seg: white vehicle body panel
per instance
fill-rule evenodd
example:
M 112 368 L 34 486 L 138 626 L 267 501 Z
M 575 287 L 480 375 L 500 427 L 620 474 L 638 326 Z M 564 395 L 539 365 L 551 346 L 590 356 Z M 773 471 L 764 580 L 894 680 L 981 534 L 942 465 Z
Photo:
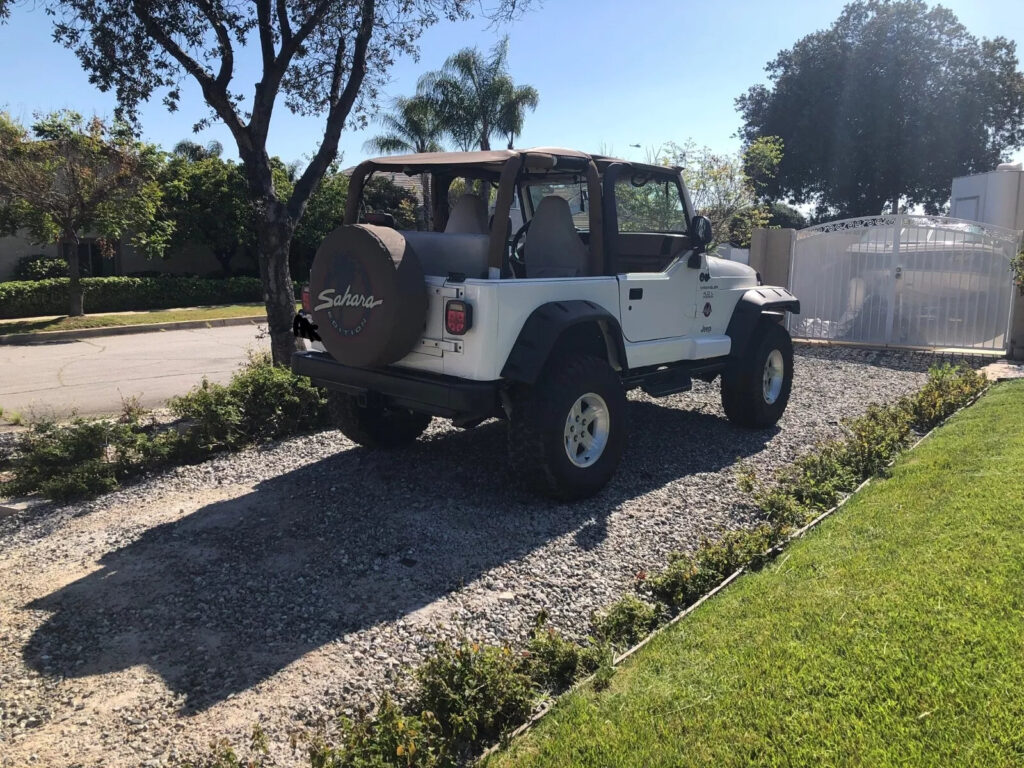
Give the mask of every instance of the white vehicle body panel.
M 685 253 L 660 273 L 635 273 L 613 276 L 540 279 L 467 280 L 455 283 L 438 276 L 426 276 L 429 299 L 426 329 L 419 346 L 394 366 L 477 381 L 497 381 L 528 316 L 538 307 L 549 302 L 587 300 L 601 307 L 621 323 L 628 367 L 633 369 L 681 361 L 727 356 L 732 344 L 725 331 L 737 303 L 745 291 L 756 286 L 755 271 L 743 265 L 705 256 L 699 269 L 687 267 Z M 463 299 L 471 305 L 473 314 L 472 328 L 463 336 L 452 336 L 444 330 L 445 303 L 450 299 Z M 642 289 L 642 299 L 629 299 L 631 290 Z

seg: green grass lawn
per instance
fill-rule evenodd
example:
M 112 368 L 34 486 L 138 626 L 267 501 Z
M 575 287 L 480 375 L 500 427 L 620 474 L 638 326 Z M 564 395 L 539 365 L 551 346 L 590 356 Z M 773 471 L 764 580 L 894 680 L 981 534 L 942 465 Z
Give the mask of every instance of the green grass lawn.
M 746 575 L 624 664 L 604 693 L 586 689 L 566 697 L 538 727 L 488 762 L 488 766 L 630 766 L 1004 766 L 1024 766 L 1024 381 L 999 385 L 895 465 L 890 478 L 876 482 L 758 573 Z
M 81 317 L 61 317 L 43 320 L 8 320 L 0 321 L 0 335 L 7 334 L 73 330 L 91 328 L 125 326 L 155 323 L 200 320 L 210 320 L 228 318 L 255 316 L 265 316 L 264 304 L 253 303 L 251 304 L 223 305 L 182 309 L 167 309 L 128 313 L 86 315 Z

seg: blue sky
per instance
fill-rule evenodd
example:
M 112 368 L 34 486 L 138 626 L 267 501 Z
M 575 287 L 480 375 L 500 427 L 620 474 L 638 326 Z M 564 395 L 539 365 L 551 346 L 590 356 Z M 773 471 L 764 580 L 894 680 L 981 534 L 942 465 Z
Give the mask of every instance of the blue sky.
M 511 36 L 510 69 L 516 80 L 536 86 L 541 94 L 538 110 L 529 116 L 519 146 L 558 145 L 593 151 L 604 149 L 622 156 L 640 158 L 644 152 L 628 145 L 656 146 L 668 140 L 696 142 L 724 152 L 738 148 L 735 97 L 765 77 L 764 64 L 803 35 L 826 26 L 841 12 L 843 0 L 788 0 L 768 4 L 743 0 L 696 3 L 683 0 L 550 0 L 515 23 L 496 31 L 480 20 L 434 26 L 420 40 L 420 61 L 398 60 L 384 95 L 410 95 L 421 72 L 439 67 L 451 52 L 468 45 L 490 47 L 502 33 Z M 89 84 L 75 57 L 51 40 L 51 19 L 30 1 L 16 6 L 9 24 L 0 28 L 0 106 L 25 122 L 36 112 L 68 107 L 87 113 L 111 114 L 115 100 Z M 188 85 L 180 112 L 169 115 L 157 99 L 142 110 L 143 136 L 168 148 L 182 138 L 218 139 L 233 157 L 233 144 L 227 131 L 217 125 L 194 136 L 191 125 L 206 113 L 197 89 Z M 1024 44 L 1024 14 L 1020 14 L 1020 0 L 952 0 L 946 3 L 974 35 L 990 37 L 1001 35 Z M 307 158 L 319 143 L 320 120 L 291 116 L 281 105 L 275 115 L 268 149 L 288 161 Z M 346 131 L 341 142 L 345 166 L 366 157 L 361 145 L 375 131 L 372 125 L 368 131 Z

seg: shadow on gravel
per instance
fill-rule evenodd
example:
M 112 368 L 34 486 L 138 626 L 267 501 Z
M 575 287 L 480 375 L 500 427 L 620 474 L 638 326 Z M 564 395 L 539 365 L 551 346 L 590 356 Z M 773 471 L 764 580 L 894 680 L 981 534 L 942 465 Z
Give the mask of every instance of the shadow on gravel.
M 505 425 L 493 423 L 468 432 L 448 431 L 394 453 L 350 449 L 261 483 L 254 493 L 201 508 L 177 522 L 151 527 L 134 542 L 101 558 L 101 569 L 29 605 L 53 614 L 32 636 L 23 652 L 29 666 L 49 676 L 83 677 L 145 664 L 161 675 L 171 689 L 186 696 L 184 712 L 200 711 L 268 678 L 303 655 L 350 632 L 400 618 L 447 595 L 495 566 L 523 557 L 553 538 L 575 531 L 577 545 L 588 549 L 604 539 L 606 518 L 619 504 L 692 473 L 713 472 L 762 449 L 775 431 L 751 432 L 734 428 L 721 416 L 631 401 L 631 442 L 615 480 L 597 497 L 574 505 L 558 505 L 521 491 L 505 469 Z

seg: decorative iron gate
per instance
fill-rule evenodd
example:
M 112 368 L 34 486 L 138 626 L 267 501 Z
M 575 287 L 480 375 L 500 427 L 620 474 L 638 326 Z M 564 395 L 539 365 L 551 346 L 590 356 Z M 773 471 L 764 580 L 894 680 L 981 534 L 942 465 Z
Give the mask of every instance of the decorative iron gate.
M 801 314 L 791 320 L 791 333 L 798 338 L 896 346 L 1001 350 L 1007 347 L 1014 288 L 1009 263 L 1020 248 L 1022 232 L 959 219 L 910 215 L 884 215 L 826 223 L 797 232 L 790 272 L 790 288 L 801 300 Z

